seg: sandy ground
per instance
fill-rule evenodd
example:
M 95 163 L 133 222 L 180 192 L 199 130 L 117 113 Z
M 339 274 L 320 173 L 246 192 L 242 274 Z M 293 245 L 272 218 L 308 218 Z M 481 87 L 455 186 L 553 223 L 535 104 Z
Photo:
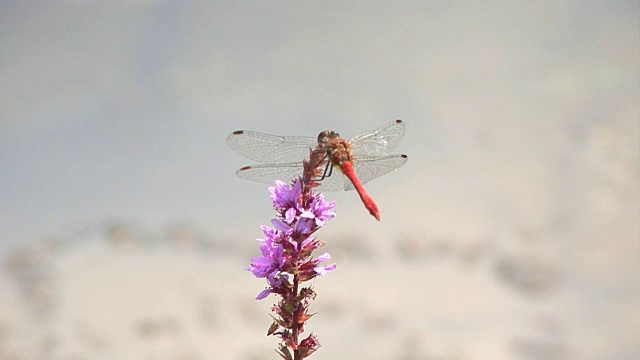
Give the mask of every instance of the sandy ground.
M 405 234 L 377 244 L 351 238 L 327 240 L 340 270 L 313 282 L 319 297 L 311 308 L 318 313 L 306 328 L 319 334 L 323 347 L 313 356 L 318 359 L 634 359 L 639 353 L 637 334 L 639 324 L 637 276 L 637 243 L 621 230 L 618 246 L 627 243 L 628 251 L 620 251 L 612 257 L 590 253 L 584 245 L 580 258 L 562 254 L 551 235 L 512 234 L 519 243 L 508 250 L 496 250 L 494 238 L 437 238 L 422 234 Z M 253 299 L 265 284 L 242 269 L 256 251 L 250 239 L 221 239 L 201 234 L 185 225 L 154 234 L 138 232 L 121 224 L 68 240 L 44 242 L 9 255 L 2 269 L 0 359 L 274 359 L 275 338 L 265 336 L 269 321 L 268 312 L 274 297 L 258 302 Z M 601 259 L 584 265 L 585 258 Z M 635 222 L 630 216 L 625 222 L 629 227 Z

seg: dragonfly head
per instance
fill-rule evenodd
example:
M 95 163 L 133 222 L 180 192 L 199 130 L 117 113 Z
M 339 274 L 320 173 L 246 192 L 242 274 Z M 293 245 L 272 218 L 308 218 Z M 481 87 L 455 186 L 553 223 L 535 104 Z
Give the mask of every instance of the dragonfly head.
M 336 132 L 331 130 L 325 130 L 318 135 L 318 140 L 317 140 L 319 145 L 325 145 L 329 143 L 329 141 L 340 137 L 339 133 Z

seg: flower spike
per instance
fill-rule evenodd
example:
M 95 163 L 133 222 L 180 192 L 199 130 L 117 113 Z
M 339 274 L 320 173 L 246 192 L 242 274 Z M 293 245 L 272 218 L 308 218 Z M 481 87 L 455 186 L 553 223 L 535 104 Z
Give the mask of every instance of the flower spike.
M 317 336 L 313 332 L 302 341 L 299 336 L 304 330 L 304 324 L 314 315 L 308 313 L 310 302 L 317 295 L 310 286 L 302 287 L 302 283 L 313 279 L 319 275 L 323 277 L 336 270 L 336 264 L 319 265 L 331 259 L 329 254 L 325 253 L 313 259 L 312 252 L 323 246 L 323 242 L 319 241 L 312 235 L 335 216 L 334 210 L 336 203 L 325 201 L 323 194 L 315 194 L 314 189 L 320 184 L 315 181 L 320 175 L 327 161 L 324 153 L 310 149 L 310 160 L 305 160 L 303 177 L 296 180 L 290 185 L 278 180 L 273 187 L 269 188 L 273 205 L 278 215 L 271 222 L 273 227 L 261 226 L 265 238 L 259 239 L 262 256 L 253 258 L 250 266 L 245 269 L 251 271 L 257 278 L 267 278 L 268 287 L 257 295 L 256 300 L 262 300 L 273 294 L 282 297 L 273 308 L 276 315 L 267 335 L 274 335 L 282 338 L 276 352 L 285 360 L 302 360 L 314 353 L 320 346 Z

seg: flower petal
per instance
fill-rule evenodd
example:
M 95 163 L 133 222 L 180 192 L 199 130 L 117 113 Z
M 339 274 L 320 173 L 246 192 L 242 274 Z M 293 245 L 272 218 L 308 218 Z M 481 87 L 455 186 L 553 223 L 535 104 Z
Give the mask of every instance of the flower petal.
M 266 298 L 266 297 L 272 293 L 272 290 L 270 289 L 265 289 L 259 293 L 255 299 L 257 300 L 261 300 Z

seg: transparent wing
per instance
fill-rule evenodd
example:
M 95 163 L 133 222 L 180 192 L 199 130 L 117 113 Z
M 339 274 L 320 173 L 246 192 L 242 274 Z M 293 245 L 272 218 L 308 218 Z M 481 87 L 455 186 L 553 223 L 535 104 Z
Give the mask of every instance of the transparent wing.
M 273 185 L 276 180 L 281 180 L 288 183 L 300 177 L 303 172 L 303 162 L 297 162 L 295 163 L 271 164 L 261 164 L 246 166 L 241 168 L 236 171 L 237 176 L 244 179 Z
M 263 163 L 274 164 L 299 162 L 309 157 L 309 149 L 317 147 L 317 139 L 310 137 L 285 137 L 256 132 L 243 130 L 232 132 L 227 138 L 227 143 L 229 147 L 238 153 L 250 159 Z
M 273 164 L 261 164 L 246 166 L 237 170 L 236 175 L 244 179 L 273 185 L 276 179 L 289 183 L 302 176 L 303 168 L 302 162 L 293 162 L 295 163 Z M 364 184 L 374 179 L 397 169 L 406 163 L 407 159 L 407 155 L 395 154 L 382 157 L 362 157 L 354 163 L 354 169 L 361 183 Z M 353 185 L 342 172 L 339 168 L 334 167 L 330 174 L 320 181 L 321 185 L 318 189 L 320 191 L 330 191 L 351 190 L 355 189 Z
M 375 130 L 365 132 L 352 137 L 349 141 L 354 155 L 357 159 L 362 156 L 379 157 L 390 154 L 393 149 L 395 149 L 404 136 L 405 130 L 405 123 L 401 120 L 396 120 Z
M 237 170 L 236 173 L 238 177 L 248 180 L 273 185 L 276 179 L 289 183 L 296 179 L 301 177 L 303 173 L 303 166 L 302 162 L 292 162 L 294 163 L 272 164 L 261 164 L 246 166 Z M 320 185 L 317 191 L 337 191 L 344 190 L 347 183 L 351 184 L 338 168 L 334 168 L 329 176 L 320 181 Z
M 372 180 L 399 168 L 405 164 L 407 160 L 407 155 L 401 154 L 394 154 L 381 157 L 374 157 L 362 156 L 356 159 L 354 165 L 354 169 L 361 183 L 364 184 Z M 344 190 L 353 190 L 355 186 L 349 181 L 346 180 Z
M 312 137 L 286 137 L 245 130 L 241 130 L 231 133 L 227 138 L 227 143 L 230 148 L 242 155 L 250 159 L 263 163 L 271 164 L 297 162 L 308 157 L 309 149 L 317 147 L 317 139 Z M 353 137 L 349 140 L 353 153 L 356 158 L 364 156 L 378 157 L 388 155 L 401 141 L 405 132 L 405 126 L 403 120 L 396 120 L 375 130 L 364 132 Z

